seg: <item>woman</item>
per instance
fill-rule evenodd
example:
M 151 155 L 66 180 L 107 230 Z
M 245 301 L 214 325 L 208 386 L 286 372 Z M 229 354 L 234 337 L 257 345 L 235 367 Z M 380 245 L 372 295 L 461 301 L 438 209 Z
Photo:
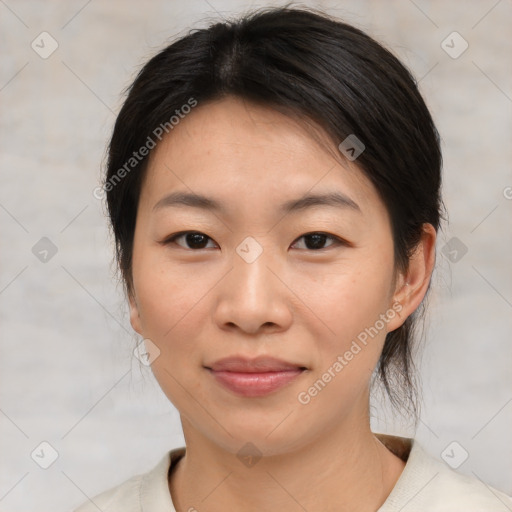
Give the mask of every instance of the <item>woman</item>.
M 475 479 L 459 474 L 426 453 L 415 440 L 371 432 L 368 403 L 375 376 L 379 378 L 396 409 L 418 418 L 411 351 L 413 326 L 428 290 L 435 261 L 436 236 L 442 216 L 440 136 L 410 74 L 393 55 L 360 30 L 309 9 L 271 8 L 188 34 L 153 57 L 136 77 L 114 126 L 104 187 L 133 329 L 144 338 L 143 360 L 150 364 L 161 388 L 180 413 L 186 446 L 169 452 L 150 473 L 136 476 L 83 505 L 78 511 L 283 511 L 504 511 L 512 508 L 511 498 Z

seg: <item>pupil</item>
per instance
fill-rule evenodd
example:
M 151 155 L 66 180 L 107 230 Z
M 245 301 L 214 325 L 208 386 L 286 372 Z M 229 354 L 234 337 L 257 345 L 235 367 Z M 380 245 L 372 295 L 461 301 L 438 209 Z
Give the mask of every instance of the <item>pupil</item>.
M 323 243 L 325 243 L 325 239 L 326 235 L 320 234 L 311 234 L 313 235 L 308 235 L 306 238 L 306 246 L 310 249 L 317 249 L 322 248 Z M 311 244 L 308 244 L 307 242 L 308 238 L 309 240 L 313 239 L 315 243 Z
M 197 233 L 187 234 L 187 242 L 191 247 L 200 248 L 204 248 L 202 247 L 206 245 L 206 238 L 204 235 Z M 198 244 L 201 247 L 197 247 Z

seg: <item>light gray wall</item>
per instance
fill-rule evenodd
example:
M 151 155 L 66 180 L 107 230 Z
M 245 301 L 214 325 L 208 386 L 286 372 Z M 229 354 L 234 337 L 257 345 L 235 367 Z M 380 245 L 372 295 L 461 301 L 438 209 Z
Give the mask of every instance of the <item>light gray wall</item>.
M 237 13 L 249 6 L 278 5 L 284 2 L 178 1 L 41 2 L 7 0 L 0 2 L 0 94 L 1 110 L 0 159 L 0 306 L 1 310 L 0 409 L 0 509 L 12 511 L 68 510 L 97 493 L 155 465 L 166 450 L 183 444 L 178 415 L 162 394 L 149 371 L 131 356 L 136 337 L 132 334 L 122 296 L 113 279 L 112 248 L 102 205 L 91 193 L 98 184 L 105 145 L 122 98 L 120 94 L 142 63 L 174 36 L 203 21 Z M 508 1 L 364 1 L 308 2 L 365 29 L 399 55 L 421 81 L 421 88 L 444 140 L 444 195 L 451 221 L 439 241 L 438 264 L 431 297 L 429 326 L 421 364 L 424 387 L 424 414 L 416 436 L 435 457 L 455 440 L 457 458 L 465 449 L 470 455 L 458 471 L 476 475 L 488 483 L 512 494 L 512 428 L 511 346 L 512 320 L 511 245 L 512 177 L 510 173 L 512 91 L 510 70 L 512 4 Z M 412 432 L 377 407 L 374 429 L 407 436 Z M 469 43 L 467 50 L 455 60 L 440 45 L 455 30 Z M 50 239 L 58 252 L 45 263 L 32 252 L 42 237 Z M 51 461 L 51 449 L 38 446 L 45 440 L 58 452 L 58 459 L 45 471 L 30 456 L 42 463 Z M 59 46 L 46 60 L 31 48 L 31 41 L 40 54 L 52 48 L 46 30 Z M 454 236 L 468 252 L 442 250 Z M 461 49 L 462 40 L 447 39 L 453 53 Z

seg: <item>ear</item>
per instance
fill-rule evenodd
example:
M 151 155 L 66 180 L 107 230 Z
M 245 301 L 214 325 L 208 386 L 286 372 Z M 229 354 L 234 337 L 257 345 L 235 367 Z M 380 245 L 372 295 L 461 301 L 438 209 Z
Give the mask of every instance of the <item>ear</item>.
M 138 305 L 135 296 L 135 292 L 130 292 L 128 296 L 130 313 L 130 323 L 132 327 L 138 334 L 142 335 L 142 331 L 141 322 Z
M 388 333 L 400 327 L 405 321 L 418 307 L 421 303 L 428 289 L 435 262 L 436 230 L 431 224 L 425 223 L 423 226 L 423 230 L 420 241 L 414 253 L 409 260 L 409 266 L 405 274 L 400 274 L 397 280 L 395 291 L 393 295 L 393 308 L 397 313 L 395 317 L 388 322 Z

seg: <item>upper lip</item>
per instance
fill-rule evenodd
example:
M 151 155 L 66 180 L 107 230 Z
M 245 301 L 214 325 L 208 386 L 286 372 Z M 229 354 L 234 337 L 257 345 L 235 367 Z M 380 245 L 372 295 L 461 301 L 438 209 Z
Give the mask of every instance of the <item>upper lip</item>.
M 284 361 L 276 358 L 266 356 L 262 356 L 255 358 L 249 358 L 241 356 L 233 356 L 220 359 L 205 367 L 215 371 L 225 371 L 249 373 L 280 371 L 294 370 L 299 369 L 306 369 L 304 365 Z

